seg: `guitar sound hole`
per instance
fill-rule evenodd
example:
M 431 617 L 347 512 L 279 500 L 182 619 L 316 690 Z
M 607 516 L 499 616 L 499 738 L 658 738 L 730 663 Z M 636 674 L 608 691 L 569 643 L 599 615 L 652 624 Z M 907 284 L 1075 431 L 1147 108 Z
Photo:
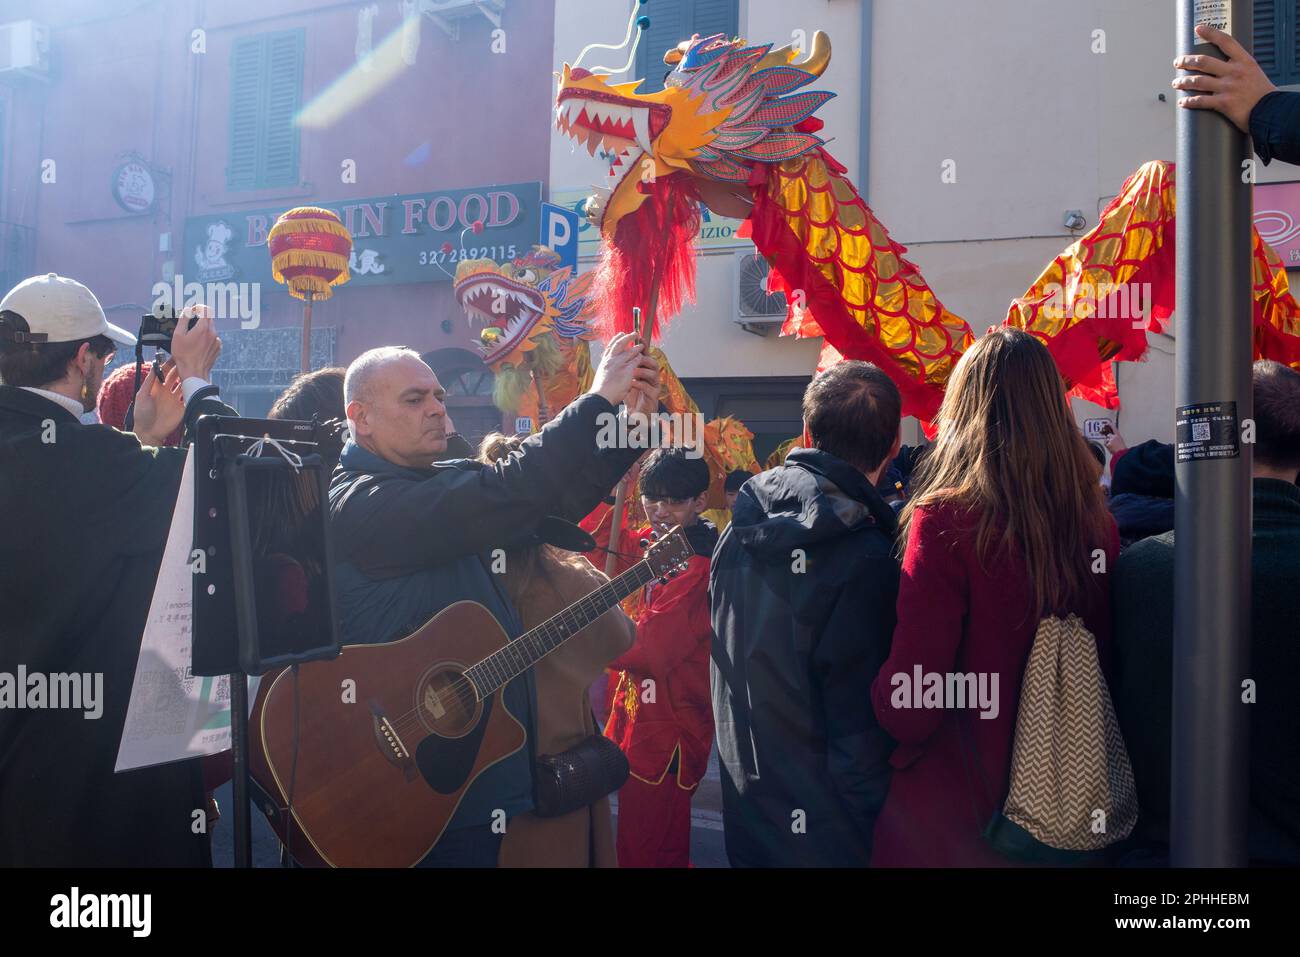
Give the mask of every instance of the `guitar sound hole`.
M 471 682 L 458 670 L 434 671 L 417 686 L 417 707 L 424 723 L 435 733 L 451 737 L 462 735 L 472 728 L 478 715 L 479 709 Z

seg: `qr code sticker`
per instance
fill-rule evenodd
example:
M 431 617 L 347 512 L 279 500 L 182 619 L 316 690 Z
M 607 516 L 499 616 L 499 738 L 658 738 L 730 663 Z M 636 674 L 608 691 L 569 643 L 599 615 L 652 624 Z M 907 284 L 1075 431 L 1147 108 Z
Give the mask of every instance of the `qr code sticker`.
M 1192 441 L 1197 442 L 1211 441 L 1211 430 L 1210 423 L 1206 422 L 1192 423 Z

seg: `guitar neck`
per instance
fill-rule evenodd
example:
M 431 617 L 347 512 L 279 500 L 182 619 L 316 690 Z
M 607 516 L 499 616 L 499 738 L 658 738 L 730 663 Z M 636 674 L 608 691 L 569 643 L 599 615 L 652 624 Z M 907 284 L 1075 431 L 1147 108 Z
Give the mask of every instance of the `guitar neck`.
M 533 666 L 537 662 L 628 596 L 657 577 L 647 561 L 642 561 L 533 629 L 508 643 L 502 648 L 467 670 L 467 674 L 478 689 L 481 700 Z

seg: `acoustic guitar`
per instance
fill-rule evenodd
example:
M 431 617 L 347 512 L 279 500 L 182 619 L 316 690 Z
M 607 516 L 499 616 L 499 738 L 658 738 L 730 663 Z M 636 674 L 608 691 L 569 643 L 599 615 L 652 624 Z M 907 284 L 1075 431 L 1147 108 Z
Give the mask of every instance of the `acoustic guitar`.
M 685 567 L 694 552 L 678 528 L 653 544 L 639 563 L 531 630 L 511 641 L 487 608 L 469 600 L 451 604 L 407 638 L 385 644 L 345 646 L 337 659 L 300 664 L 296 682 L 291 668 L 263 677 L 250 722 L 250 773 L 272 802 L 263 808 L 278 836 L 301 865 L 342 867 L 403 867 L 416 865 L 436 845 L 470 785 L 486 770 L 526 744 L 526 730 L 501 702 L 504 686 L 633 592 L 652 581 L 672 576 Z

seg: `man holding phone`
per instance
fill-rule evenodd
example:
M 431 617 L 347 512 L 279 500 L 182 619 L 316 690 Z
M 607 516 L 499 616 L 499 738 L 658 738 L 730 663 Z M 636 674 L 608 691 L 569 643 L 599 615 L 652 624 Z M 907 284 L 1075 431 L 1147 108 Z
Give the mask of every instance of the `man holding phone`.
M 52 274 L 24 280 L 0 301 L 0 513 L 7 528 L 0 545 L 0 675 L 26 679 L 10 686 L 23 701 L 5 701 L 0 713 L 0 866 L 211 866 L 207 833 L 194 833 L 195 813 L 206 808 L 199 764 L 195 759 L 117 774 L 114 769 L 141 640 L 184 468 L 186 449 L 153 447 L 182 423 L 188 432 L 201 414 L 237 414 L 218 400 L 208 378 L 221 349 L 210 315 L 196 306 L 197 324 L 180 323 L 173 341 L 174 368 L 163 381 L 149 368 L 136 395 L 136 433 L 78 420 L 93 407 L 105 367 L 118 345 L 134 346 L 135 336 L 108 323 L 95 296 L 79 282 Z M 53 694 L 58 684 L 82 694 Z

